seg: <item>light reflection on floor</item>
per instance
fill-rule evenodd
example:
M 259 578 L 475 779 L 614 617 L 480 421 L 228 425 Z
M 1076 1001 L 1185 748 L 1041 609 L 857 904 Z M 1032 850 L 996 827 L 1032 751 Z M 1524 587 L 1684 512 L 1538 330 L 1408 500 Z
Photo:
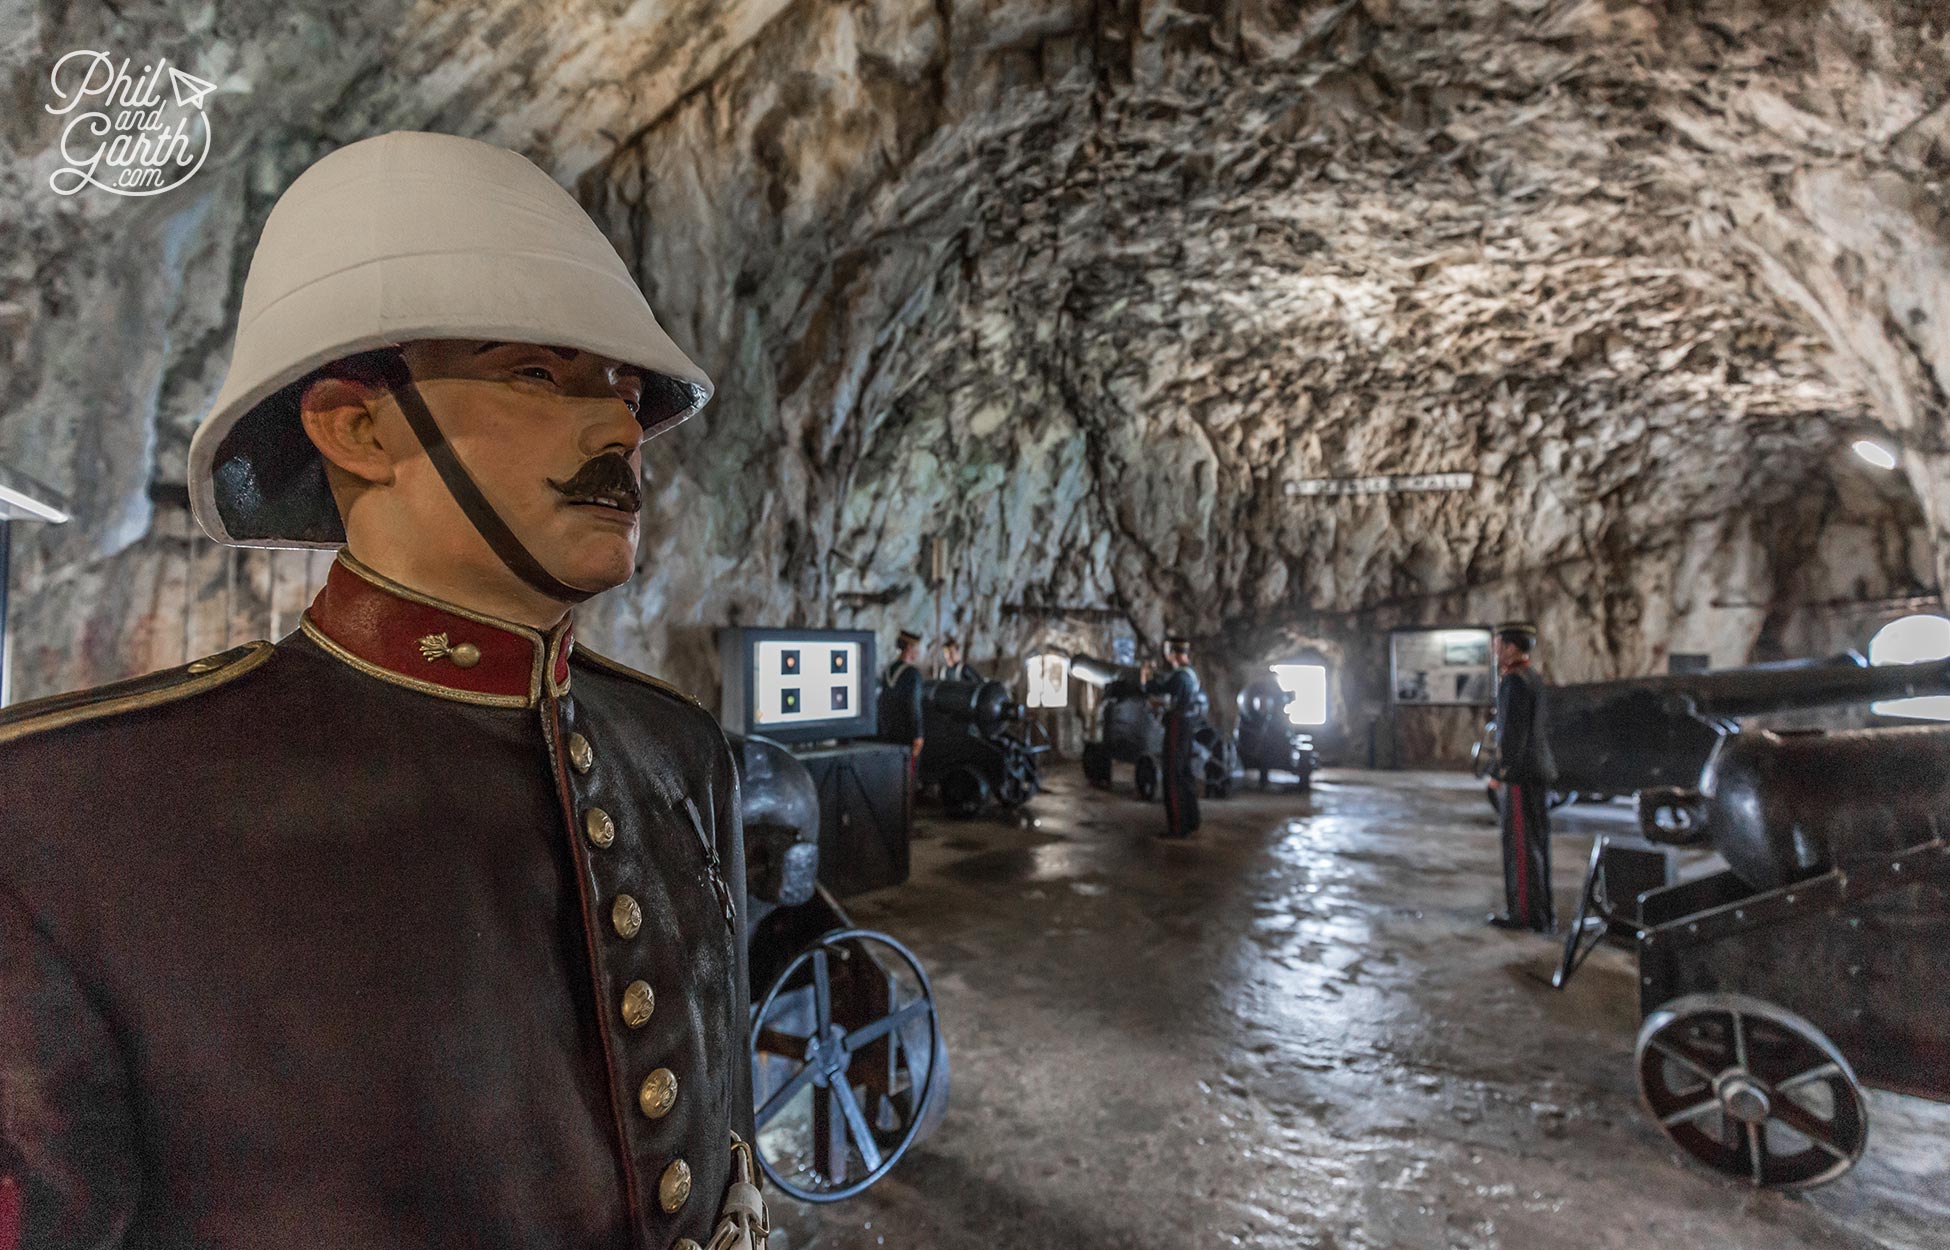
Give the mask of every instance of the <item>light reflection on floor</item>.
M 855 918 L 908 942 L 929 966 L 952 1049 L 954 1098 L 944 1127 L 867 1196 L 836 1207 L 779 1209 L 788 1250 L 894 1246 L 915 1250 L 1179 1250 L 1192 1245 L 1316 1250 L 1510 1248 L 1948 1246 L 1950 1108 L 1873 1094 L 1870 1156 L 1845 1179 L 1805 1197 L 1753 1193 L 1679 1160 L 1638 1108 L 1629 1062 L 1637 1020 L 1633 967 L 1624 952 L 1601 951 L 1564 994 L 1545 986 L 1555 946 L 1481 925 L 1500 888 L 1495 828 L 1478 783 L 1456 774 L 1325 773 L 1311 796 L 1253 792 L 1204 805 L 1206 829 L 1191 845 L 1158 840 L 1159 806 L 1088 790 L 1074 772 L 1061 772 L 1028 819 L 973 823 L 927 820 L 909 885 L 852 901 Z M 1567 914 L 1593 831 L 1630 828 L 1628 809 L 1576 807 L 1559 813 L 1555 868 L 1560 912 Z

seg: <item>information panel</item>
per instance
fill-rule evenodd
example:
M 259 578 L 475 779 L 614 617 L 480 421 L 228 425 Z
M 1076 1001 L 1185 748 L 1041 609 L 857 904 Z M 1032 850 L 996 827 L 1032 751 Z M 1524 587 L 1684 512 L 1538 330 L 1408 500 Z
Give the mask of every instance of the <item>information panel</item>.
M 1391 633 L 1391 692 L 1395 703 L 1407 705 L 1493 705 L 1495 685 L 1490 629 L 1479 626 L 1417 630 L 1396 630 Z

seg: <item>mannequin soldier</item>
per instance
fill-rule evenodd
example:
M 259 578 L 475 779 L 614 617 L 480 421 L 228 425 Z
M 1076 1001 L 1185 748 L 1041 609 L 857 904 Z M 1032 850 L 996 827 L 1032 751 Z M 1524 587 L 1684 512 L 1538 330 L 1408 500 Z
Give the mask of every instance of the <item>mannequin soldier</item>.
M 908 745 L 910 749 L 910 774 L 923 749 L 923 681 L 918 667 L 922 638 L 916 633 L 903 629 L 897 635 L 896 658 L 885 671 L 879 705 L 879 736 L 883 741 Z
M 0 832 L 0 1183 L 16 1202 L 10 1250 L 472 1247 L 685 1250 L 764 1219 L 745 1172 L 752 1119 L 739 805 L 732 759 L 711 715 L 676 691 L 575 644 L 570 608 L 634 571 L 642 442 L 692 415 L 712 385 L 664 334 L 614 249 L 568 194 L 519 154 L 451 136 L 396 132 L 343 147 L 306 170 L 273 208 L 250 266 L 228 378 L 190 450 L 190 486 L 197 519 L 219 542 L 343 548 L 298 631 L 160 673 L 20 707 L 0 719 L 0 767 L 11 780 Z
M 1508 623 L 1498 627 L 1496 649 L 1500 673 L 1496 704 L 1497 762 L 1493 777 L 1499 789 L 1506 902 L 1506 910 L 1489 918 L 1493 926 L 1555 932 L 1551 879 L 1547 792 L 1555 773 L 1547 741 L 1542 679 L 1530 662 L 1538 639 L 1535 626 L 1525 623 Z
M 979 683 L 984 680 L 980 673 L 964 661 L 961 646 L 957 639 L 950 637 L 942 641 L 943 663 L 939 676 L 941 680 L 952 682 Z
M 1166 639 L 1165 652 L 1171 667 L 1166 673 L 1152 678 L 1146 666 L 1145 692 L 1164 709 L 1165 732 L 1162 788 L 1167 817 L 1167 837 L 1188 838 L 1200 828 L 1197 786 L 1193 760 L 1193 735 L 1206 713 L 1206 699 L 1196 672 L 1191 666 L 1190 643 L 1185 637 L 1173 636 Z

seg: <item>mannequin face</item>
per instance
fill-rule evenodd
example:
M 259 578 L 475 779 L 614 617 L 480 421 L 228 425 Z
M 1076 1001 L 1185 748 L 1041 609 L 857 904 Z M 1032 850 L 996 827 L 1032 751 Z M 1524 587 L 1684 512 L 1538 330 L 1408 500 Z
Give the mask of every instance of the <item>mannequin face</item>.
M 944 645 L 943 650 L 944 658 L 949 665 L 958 665 L 961 661 L 961 649 L 958 644 L 950 643 Z
M 428 410 L 491 506 L 535 558 L 557 578 L 579 589 L 598 591 L 623 583 L 633 573 L 639 533 L 640 486 L 643 380 L 632 366 L 575 349 L 466 340 L 408 342 L 401 350 Z M 333 476 L 355 556 L 410 585 L 463 602 L 522 603 L 528 610 L 501 613 L 530 621 L 547 620 L 551 602 L 515 577 L 474 529 L 415 437 L 391 392 L 330 378 L 309 387 L 303 401 L 306 427 L 338 473 Z M 361 544 L 385 552 L 378 560 L 360 550 Z

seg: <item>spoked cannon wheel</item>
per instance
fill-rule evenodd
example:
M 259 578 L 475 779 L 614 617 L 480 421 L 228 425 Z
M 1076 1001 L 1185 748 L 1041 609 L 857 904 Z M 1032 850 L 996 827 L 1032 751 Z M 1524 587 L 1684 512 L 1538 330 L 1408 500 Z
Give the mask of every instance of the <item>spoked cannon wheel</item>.
M 794 958 L 772 984 L 753 1019 L 752 1042 L 758 1159 L 765 1174 L 785 1192 L 808 1202 L 834 1202 L 859 1194 L 891 1170 L 912 1144 L 935 1126 L 945 1108 L 946 1057 L 930 983 L 915 956 L 893 938 L 870 930 L 847 928 L 827 932 Z
M 1647 1017 L 1638 1036 L 1635 1058 L 1641 1095 L 1650 1113 L 1676 1145 L 1707 1166 L 1760 1187 L 1794 1188 L 1822 1184 L 1842 1174 L 1862 1156 L 1867 1134 L 1866 1108 L 1861 1087 L 1845 1058 L 1819 1030 L 1800 1017 L 1759 1000 L 1728 994 L 1698 994 L 1675 999 Z

